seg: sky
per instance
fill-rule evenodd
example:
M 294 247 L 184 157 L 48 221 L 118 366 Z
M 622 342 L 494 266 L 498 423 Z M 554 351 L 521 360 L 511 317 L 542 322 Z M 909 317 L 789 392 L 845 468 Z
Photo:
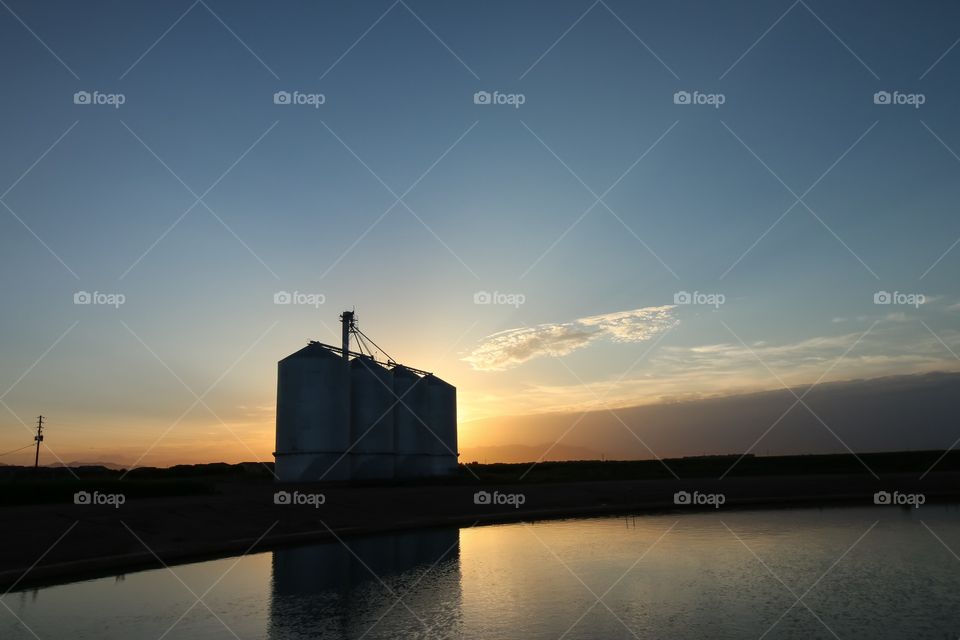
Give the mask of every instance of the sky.
M 338 343 L 338 313 L 355 307 L 361 328 L 398 361 L 436 373 L 458 387 L 461 445 L 536 444 L 521 433 L 505 444 L 470 422 L 497 417 L 655 404 L 859 378 L 958 370 L 960 306 L 960 160 L 959 7 L 953 3 L 827 2 L 636 3 L 613 0 L 457 3 L 416 0 L 353 2 L 4 2 L 0 8 L 0 140 L 0 288 L 0 453 L 30 444 L 37 414 L 48 416 L 45 459 L 161 464 L 272 459 L 277 361 L 312 339 Z M 13 464 L 33 461 L 30 449 L 2 457 Z

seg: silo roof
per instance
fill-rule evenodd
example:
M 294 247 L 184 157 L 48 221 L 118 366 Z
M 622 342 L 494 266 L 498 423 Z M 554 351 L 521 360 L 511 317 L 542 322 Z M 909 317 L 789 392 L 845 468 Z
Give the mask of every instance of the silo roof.
M 392 370 L 395 375 L 399 374 L 404 377 L 417 378 L 418 380 L 421 376 L 418 375 L 413 371 L 407 367 L 397 364 L 399 365 L 394 366 Z
M 312 342 L 303 348 L 289 355 L 281 361 L 296 358 L 316 358 L 341 359 L 341 356 L 332 351 L 328 348 L 316 342 Z
M 454 386 L 435 375 L 431 373 L 424 376 L 424 382 L 428 384 L 435 385 L 439 385 L 454 388 Z
M 366 355 L 361 355 L 353 358 L 350 362 L 351 367 L 386 371 L 388 370 L 384 367 L 373 358 Z

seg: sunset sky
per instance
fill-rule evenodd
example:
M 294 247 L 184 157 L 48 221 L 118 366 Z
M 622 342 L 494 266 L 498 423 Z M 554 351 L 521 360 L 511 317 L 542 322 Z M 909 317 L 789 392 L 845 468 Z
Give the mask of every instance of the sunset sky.
M 7 2 L 0 9 L 0 262 L 0 453 L 30 444 L 36 415 L 49 416 L 44 460 L 162 464 L 273 459 L 277 361 L 312 340 L 339 343 L 338 313 L 356 307 L 360 327 L 398 361 L 436 373 L 458 387 L 461 447 L 541 443 L 520 433 L 496 442 L 469 421 L 504 416 L 621 407 L 775 389 L 788 385 L 960 369 L 960 174 L 959 5 L 946 3 L 850 2 L 631 3 L 618 0 L 533 2 L 287 2 L 271 7 L 218 0 L 166 3 Z M 701 453 L 696 443 L 676 442 L 671 452 Z M 78 291 L 99 294 L 92 304 L 74 304 Z M 30 449 L 0 462 L 33 463 Z M 296 304 L 274 304 L 280 292 L 297 293 Z M 878 291 L 899 294 L 877 305 Z

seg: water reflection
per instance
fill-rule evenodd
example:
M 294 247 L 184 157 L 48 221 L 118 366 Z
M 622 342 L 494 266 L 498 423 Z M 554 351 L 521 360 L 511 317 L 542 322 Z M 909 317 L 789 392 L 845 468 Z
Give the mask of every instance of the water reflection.
M 455 527 L 369 536 L 344 540 L 342 544 L 326 544 L 278 550 L 273 553 L 270 610 L 268 637 L 272 639 L 367 637 L 409 637 L 425 635 L 456 635 L 458 616 L 451 616 L 450 612 L 459 610 L 461 602 L 460 533 Z
M 150 638 L 193 640 L 270 639 L 475 638 L 485 640 L 630 638 L 723 639 L 756 638 L 956 638 L 960 632 L 960 557 L 960 512 L 954 505 L 926 505 L 920 509 L 881 507 L 680 513 L 528 523 L 457 529 L 440 529 L 372 536 L 127 574 L 124 579 L 107 578 L 6 594 L 0 607 L 0 640 L 124 640 Z

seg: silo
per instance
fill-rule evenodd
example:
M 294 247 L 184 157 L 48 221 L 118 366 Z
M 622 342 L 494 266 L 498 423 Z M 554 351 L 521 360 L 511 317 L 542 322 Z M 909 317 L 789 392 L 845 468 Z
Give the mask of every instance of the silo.
M 426 385 L 422 383 L 422 378 L 408 368 L 398 365 L 392 369 L 394 400 L 394 423 L 396 462 L 396 477 L 401 478 L 419 477 L 430 475 L 429 456 L 423 454 L 427 433 L 424 426 L 427 402 Z
M 434 375 L 430 374 L 423 378 L 427 391 L 427 408 L 425 421 L 432 432 L 426 434 L 425 450 L 430 456 L 431 475 L 449 475 L 455 473 L 457 466 L 457 435 L 456 388 Z
M 276 465 L 276 473 L 279 480 L 286 482 L 348 479 L 350 469 L 349 458 L 345 453 L 349 445 L 349 379 L 345 361 L 339 355 L 317 343 L 312 343 L 278 362 Z
M 394 406 L 393 383 L 390 371 L 368 356 L 359 356 L 350 361 L 351 407 L 351 465 L 352 477 L 356 479 L 388 479 L 394 477 Z

